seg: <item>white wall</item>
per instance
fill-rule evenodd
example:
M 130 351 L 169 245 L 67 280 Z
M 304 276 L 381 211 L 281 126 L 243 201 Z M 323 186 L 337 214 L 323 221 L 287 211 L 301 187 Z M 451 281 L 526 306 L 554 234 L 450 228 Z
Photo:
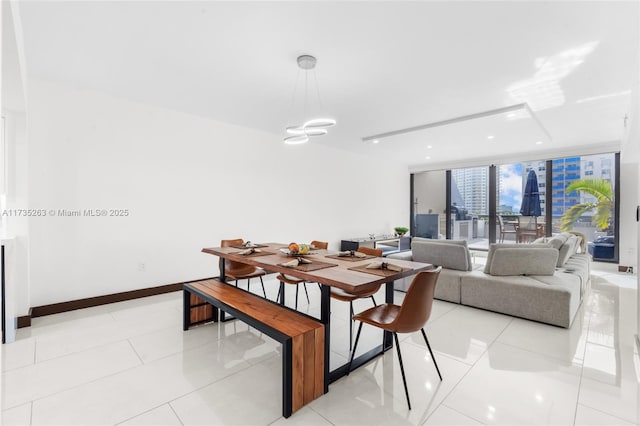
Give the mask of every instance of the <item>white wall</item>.
M 21 33 L 18 4 L 6 1 L 2 3 L 2 25 L 0 33 L 2 38 L 1 82 L 1 111 L 5 121 L 4 172 L 6 196 L 6 210 L 23 208 L 27 203 L 28 186 L 27 177 L 27 160 L 26 107 L 22 52 Z M 30 308 L 28 250 L 28 230 L 26 217 L 12 216 L 3 216 L 4 231 L 12 240 L 11 279 L 8 278 L 7 303 L 11 303 L 13 312 L 17 316 L 27 315 Z
M 619 256 L 619 266 L 633 266 L 636 271 L 638 267 L 638 248 L 640 244 L 638 234 L 638 225 L 636 221 L 636 208 L 640 201 L 640 187 L 639 183 L 640 173 L 640 116 L 639 95 L 640 87 L 637 86 L 633 93 L 629 117 L 621 147 L 620 204 L 620 233 Z
M 6 127 L 5 131 L 7 160 L 6 167 L 7 188 L 6 197 L 6 210 L 13 211 L 24 209 L 28 202 L 28 165 L 26 123 L 26 117 L 25 113 L 3 110 Z M 25 216 L 10 215 L 3 217 L 6 221 L 6 234 L 13 239 L 12 253 L 14 254 L 12 277 L 12 286 L 13 292 L 9 295 L 14 306 L 16 316 L 23 316 L 28 314 L 30 306 L 29 254 L 28 249 L 29 243 L 28 220 Z
M 414 174 L 414 200 L 418 197 L 418 204 L 416 213 L 423 214 L 429 213 L 429 209 L 435 214 L 445 213 L 446 205 L 446 170 L 436 170 L 434 171 L 422 172 Z
M 239 237 L 257 242 L 326 240 L 337 250 L 340 239 L 374 233 L 390 233 L 398 223 L 409 223 L 407 169 L 373 158 L 363 161 L 360 156 L 314 143 L 298 146 L 287 146 L 282 143 L 282 136 L 226 124 L 207 119 L 43 81 L 29 80 L 29 207 L 48 210 L 103 209 L 128 209 L 129 217 L 47 217 L 30 219 L 31 305 L 36 306 L 217 275 L 217 258 L 200 253 L 201 247 L 218 246 L 221 239 Z

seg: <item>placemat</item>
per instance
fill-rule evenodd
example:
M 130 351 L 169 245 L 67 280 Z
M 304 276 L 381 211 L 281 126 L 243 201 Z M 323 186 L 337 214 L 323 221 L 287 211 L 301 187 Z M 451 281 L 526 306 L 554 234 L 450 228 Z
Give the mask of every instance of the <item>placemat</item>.
M 264 251 L 259 251 L 261 252 L 256 252 L 249 254 L 244 255 L 238 254 L 242 252 L 233 252 L 229 254 L 232 254 L 239 255 L 243 257 L 255 257 L 268 255 L 272 255 L 276 254 L 274 252 Z
M 300 264 L 294 267 L 288 267 L 289 269 L 307 272 L 312 271 L 338 266 L 337 264 L 323 262 L 314 260 L 312 263 L 304 264 Z M 282 264 L 279 265 L 282 266 Z
M 249 247 L 242 245 L 233 245 L 229 247 L 240 249 L 255 248 L 261 248 L 268 247 L 268 245 L 260 244 L 255 244 L 251 247 Z
M 378 269 L 367 269 L 366 265 L 359 266 L 347 268 L 350 270 L 358 271 L 385 277 L 389 276 L 394 275 L 400 272 L 404 272 L 411 269 L 409 268 L 402 268 L 402 271 L 398 271 Z
M 365 257 L 347 256 L 340 256 L 336 254 L 337 255 L 326 255 L 325 257 L 344 261 L 353 262 L 375 258 L 377 256 L 367 255 Z

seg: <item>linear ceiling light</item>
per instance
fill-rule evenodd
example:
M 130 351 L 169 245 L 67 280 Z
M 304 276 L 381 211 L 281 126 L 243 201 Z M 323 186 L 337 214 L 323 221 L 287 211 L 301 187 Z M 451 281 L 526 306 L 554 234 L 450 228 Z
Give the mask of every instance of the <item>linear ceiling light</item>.
M 516 111 L 526 111 L 537 123 L 551 141 L 551 136 L 542 125 L 526 103 L 522 103 L 509 106 L 481 112 L 462 116 L 412 127 L 407 128 L 364 137 L 362 139 L 363 142 L 378 140 L 390 137 L 424 130 L 432 128 L 440 127 L 480 118 L 507 113 L 513 113 Z

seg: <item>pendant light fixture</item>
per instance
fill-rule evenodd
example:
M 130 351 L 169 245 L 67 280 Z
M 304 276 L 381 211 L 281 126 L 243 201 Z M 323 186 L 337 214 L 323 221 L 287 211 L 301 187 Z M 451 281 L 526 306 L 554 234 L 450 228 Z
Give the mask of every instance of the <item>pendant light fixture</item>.
M 304 76 L 303 123 L 285 127 L 288 136 L 283 140 L 287 144 L 300 144 L 308 142 L 310 137 L 321 136 L 327 134 L 328 128 L 333 126 L 337 123 L 335 119 L 323 117 L 307 118 L 309 113 L 308 109 L 309 89 L 309 73 L 316 68 L 317 59 L 313 56 L 309 55 L 302 55 L 297 58 L 297 63 L 300 70 L 303 70 Z M 319 110 L 321 107 L 321 103 L 318 85 L 315 76 L 315 70 L 313 74 L 317 97 L 317 103 Z M 291 108 L 293 111 L 298 85 L 298 81 L 300 74 L 298 70 L 298 76 L 292 99 Z

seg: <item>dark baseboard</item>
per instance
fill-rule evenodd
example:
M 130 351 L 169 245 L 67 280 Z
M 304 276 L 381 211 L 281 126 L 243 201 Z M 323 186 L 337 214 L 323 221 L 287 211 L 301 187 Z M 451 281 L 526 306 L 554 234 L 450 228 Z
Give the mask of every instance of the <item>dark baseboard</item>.
M 28 315 L 22 316 L 17 317 L 17 322 L 16 326 L 19 330 L 19 328 L 31 327 L 32 310 L 30 307 Z
M 111 294 L 46 305 L 34 307 L 30 308 L 30 315 L 24 316 L 18 318 L 18 328 L 27 327 L 31 325 L 31 318 L 35 318 L 55 314 L 86 308 L 125 301 L 177 291 L 181 291 L 184 284 L 211 278 L 200 279 L 172 284 Z

